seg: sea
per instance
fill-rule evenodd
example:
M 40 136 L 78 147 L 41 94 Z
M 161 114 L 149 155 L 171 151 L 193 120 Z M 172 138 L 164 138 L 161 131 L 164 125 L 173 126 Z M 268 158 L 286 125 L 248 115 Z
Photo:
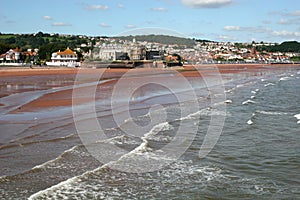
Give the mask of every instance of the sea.
M 5 106 L 1 106 L 0 127 L 0 199 L 188 199 L 300 199 L 300 68 L 285 66 L 279 69 L 274 69 L 270 66 L 262 70 L 237 73 L 222 74 L 222 82 L 210 82 L 203 78 L 197 81 L 190 81 L 188 87 L 183 83 L 175 87 L 171 84 L 150 82 L 140 88 L 133 90 L 129 103 L 121 96 L 116 96 L 113 103 L 103 101 L 76 107 L 75 111 L 69 108 L 51 108 L 45 111 L 18 113 L 9 112 L 19 106 L 50 92 L 70 89 L 70 86 L 48 88 L 13 94 L 0 99 Z M 222 84 L 223 91 L 216 89 Z

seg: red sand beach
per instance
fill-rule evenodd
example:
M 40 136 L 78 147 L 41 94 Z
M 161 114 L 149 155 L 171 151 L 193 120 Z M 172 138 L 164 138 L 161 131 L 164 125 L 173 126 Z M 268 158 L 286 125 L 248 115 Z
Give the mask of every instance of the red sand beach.
M 134 76 L 143 78 L 149 76 L 154 77 L 163 74 L 174 74 L 178 72 L 189 79 L 205 76 L 211 76 L 217 67 L 221 74 L 232 74 L 244 72 L 255 72 L 267 70 L 273 70 L 285 68 L 287 65 L 242 64 L 241 64 L 221 64 L 217 65 L 201 65 L 197 66 L 189 65 L 178 68 L 158 69 L 149 68 L 145 69 L 141 68 L 137 69 L 85 69 L 63 68 L 46 68 L 24 69 L 25 68 L 17 69 L 0 69 L 0 85 L 10 84 L 16 82 L 27 84 L 24 82 L 41 82 L 49 80 L 69 80 L 61 85 L 57 85 L 57 87 L 68 85 L 73 85 L 77 74 L 80 70 L 80 74 L 85 74 L 88 76 L 97 76 L 97 74 L 101 74 L 101 79 L 117 79 L 130 70 L 130 71 Z M 45 108 L 61 106 L 72 106 L 72 89 L 67 89 L 65 90 L 49 93 L 26 104 L 13 111 L 13 113 L 33 111 Z M 102 89 L 104 87 L 111 91 L 117 80 L 113 80 L 101 84 Z M 5 94 L 0 94 L 0 96 L 6 96 L 15 93 L 26 91 L 29 89 L 25 90 L 18 90 L 6 91 Z M 82 98 L 76 101 L 77 104 L 83 103 L 87 101 L 83 96 Z M 293 65 L 291 66 L 299 67 L 299 65 Z M 83 91 L 87 88 L 81 88 Z M 0 107 L 4 105 L 0 103 Z M 129 78 L 128 81 L 132 81 Z M 95 97 L 98 98 L 102 97 Z

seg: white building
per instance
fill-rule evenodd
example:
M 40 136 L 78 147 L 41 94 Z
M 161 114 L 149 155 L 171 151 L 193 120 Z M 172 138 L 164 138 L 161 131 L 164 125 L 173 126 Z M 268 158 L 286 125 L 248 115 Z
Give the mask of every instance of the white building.
M 17 48 L 15 49 L 11 49 L 4 54 L 0 55 L 0 65 L 7 65 L 18 66 L 22 66 L 23 64 L 23 60 L 21 60 L 21 50 Z
M 67 49 L 61 52 L 62 51 L 60 51 L 53 53 L 52 54 L 51 61 L 45 63 L 49 66 L 63 66 L 72 67 L 76 67 L 80 66 L 80 62 L 77 62 L 78 56 L 77 58 L 77 54 L 73 51 L 71 49 L 67 48 Z

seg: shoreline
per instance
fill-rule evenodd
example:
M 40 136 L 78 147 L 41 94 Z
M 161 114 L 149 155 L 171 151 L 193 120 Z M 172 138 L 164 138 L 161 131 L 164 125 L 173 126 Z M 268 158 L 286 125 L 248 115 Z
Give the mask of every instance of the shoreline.
M 294 68 L 300 67 L 300 64 L 295 65 L 277 64 L 279 65 L 253 64 L 220 64 L 216 65 L 199 65 L 195 66 L 191 65 L 186 65 L 181 67 L 165 68 L 164 69 L 156 68 L 116 69 L 118 68 L 110 69 L 73 68 L 25 68 L 1 69 L 0 72 L 0 86 L 4 87 L 8 84 L 16 84 L 15 88 L 18 88 L 18 84 L 22 85 L 37 83 L 42 83 L 48 80 L 51 81 L 62 81 L 53 87 L 69 86 L 73 85 L 76 79 L 76 75 L 80 70 L 80 73 L 86 75 L 87 80 L 96 80 L 98 73 L 102 73 L 101 80 L 113 80 L 102 84 L 98 84 L 97 88 L 105 87 L 109 88 L 104 91 L 109 96 L 115 85 L 118 79 L 122 77 L 126 73 L 130 70 L 131 76 L 125 81 L 129 83 L 138 79 L 151 78 L 155 83 L 155 80 L 167 79 L 167 77 L 171 77 L 170 81 L 174 81 L 175 85 L 177 75 L 172 76 L 178 72 L 189 80 L 198 79 L 204 76 L 213 76 L 217 67 L 220 74 L 233 74 L 248 72 L 255 72 L 271 70 L 279 70 L 287 67 Z M 50 92 L 19 107 L 15 110 L 11 111 L 11 113 L 17 113 L 37 111 L 50 108 L 72 106 L 72 89 L 63 90 L 54 92 Z M 4 97 L 15 93 L 19 93 L 37 90 L 35 89 L 19 89 L 11 90 L 6 88 L 7 91 L 0 91 L 3 93 L 0 96 Z M 87 102 L 84 97 L 75 102 L 79 104 Z M 0 107 L 5 107 L 4 103 L 2 102 L 0 97 Z M 101 95 L 95 99 L 99 100 L 102 99 Z M 63 82 L 67 80 L 69 82 Z M 51 89 L 50 85 L 48 89 Z M 17 77 L 22 77 L 21 79 Z

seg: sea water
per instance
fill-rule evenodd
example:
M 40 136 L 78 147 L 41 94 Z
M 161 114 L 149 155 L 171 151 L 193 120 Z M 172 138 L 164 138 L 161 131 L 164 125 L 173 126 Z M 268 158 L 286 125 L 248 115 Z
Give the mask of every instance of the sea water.
M 297 199 L 300 195 L 300 177 L 299 173 L 300 159 L 300 136 L 299 132 L 300 96 L 300 76 L 299 69 L 288 69 L 290 70 L 273 71 L 254 76 L 237 75 L 225 84 L 226 98 L 226 111 L 218 111 L 218 104 L 213 109 L 208 102 L 205 91 L 199 89 L 198 93 L 199 110 L 194 110 L 187 116 L 180 116 L 178 105 L 168 104 L 161 108 L 152 111 L 158 113 L 167 110 L 172 118 L 157 124 L 141 137 L 137 137 L 123 133 L 119 127 L 105 129 L 106 134 L 112 136 L 108 139 L 96 141 L 97 146 L 116 145 L 128 152 L 116 160 L 109 163 L 101 163 L 88 152 L 87 147 L 80 143 L 75 135 L 70 134 L 52 141 L 52 148 L 62 144 L 70 148 L 64 151 L 57 157 L 24 172 L 0 177 L 0 198 L 7 199 L 25 198 L 36 199 Z M 197 126 L 196 135 L 190 137 L 191 143 L 181 156 L 177 159 L 156 153 L 175 138 L 179 126 L 193 127 Z M 218 116 L 225 116 L 225 122 L 222 133 L 212 151 L 205 158 L 199 158 L 199 152 L 212 118 Z M 117 166 L 124 166 L 124 163 L 131 163 L 137 161 L 155 160 L 169 164 L 157 170 L 140 173 L 132 168 L 133 173 L 127 171 L 117 170 Z M 131 119 L 140 124 L 148 123 L 150 116 L 144 113 Z M 63 131 L 63 124 L 61 129 L 55 129 Z M 184 106 L 190 106 L 187 102 Z M 178 150 L 174 147 L 174 153 Z M 2 156 L 5 156 L 2 149 Z

